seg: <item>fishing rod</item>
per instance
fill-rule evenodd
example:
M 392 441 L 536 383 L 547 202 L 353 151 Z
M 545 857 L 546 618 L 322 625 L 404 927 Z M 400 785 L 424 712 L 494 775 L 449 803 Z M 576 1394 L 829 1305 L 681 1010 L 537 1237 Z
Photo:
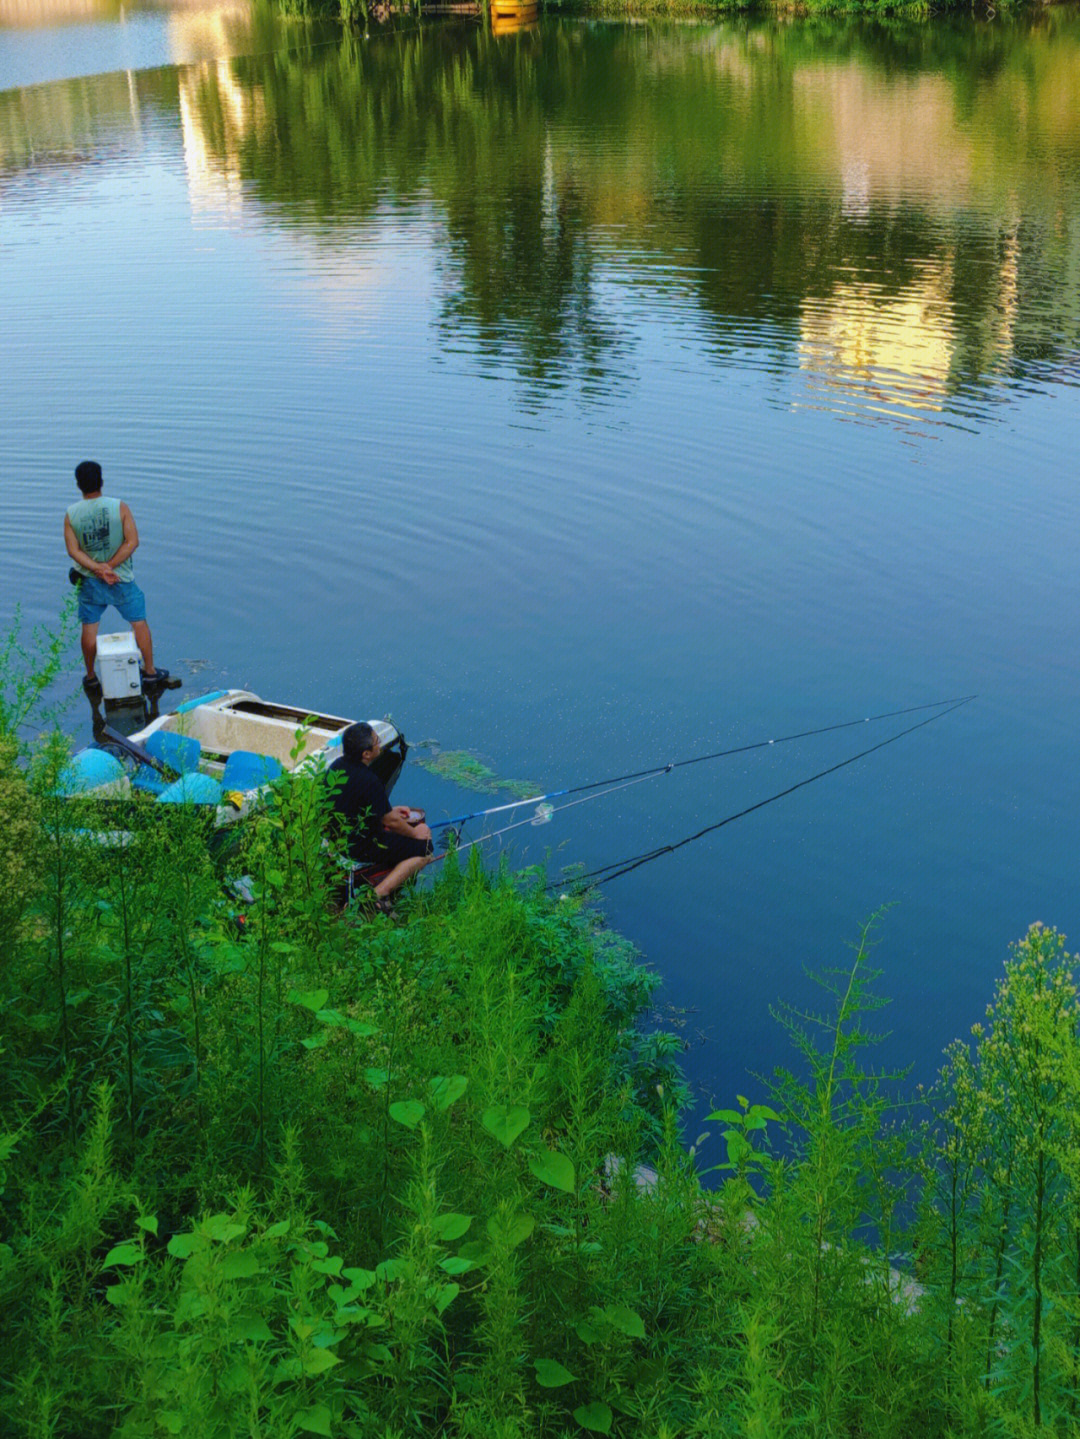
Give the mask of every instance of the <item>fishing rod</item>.
M 627 781 L 647 778 L 668 773 L 675 769 L 748 752 L 758 749 L 816 736 L 860 725 L 903 716 L 929 709 L 942 709 L 945 714 L 950 711 L 944 707 L 956 708 L 975 699 L 976 695 L 968 695 L 864 717 L 692 757 L 606 779 L 594 781 L 508 802 L 446 820 L 430 822 L 432 828 L 458 827 L 469 821 L 527 806 L 535 806 L 570 795 L 582 793 Z
M 695 833 L 675 842 L 663 845 L 639 855 L 607 864 L 585 873 L 549 883 L 548 890 L 569 884 L 595 888 L 698 840 L 851 764 L 944 717 L 977 697 L 973 695 L 948 702 L 948 708 L 902 730 L 885 740 L 822 770 L 770 796 L 703 828 Z
M 523 819 L 514 821 L 509 824 L 471 839 L 455 843 L 455 849 L 458 853 L 506 834 L 525 825 L 536 826 L 548 823 L 555 814 L 624 789 L 654 776 L 651 773 L 635 777 L 613 784 L 609 788 L 586 795 L 582 798 L 571 800 L 557 807 L 550 804 L 538 804 L 535 813 Z

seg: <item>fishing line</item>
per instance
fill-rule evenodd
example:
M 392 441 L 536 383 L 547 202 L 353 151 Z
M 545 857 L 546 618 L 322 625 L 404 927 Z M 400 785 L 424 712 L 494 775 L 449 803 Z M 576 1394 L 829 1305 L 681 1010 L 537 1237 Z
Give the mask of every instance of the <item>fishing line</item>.
M 945 713 L 975 699 L 975 694 L 961 697 L 909 707 L 734 747 L 663 764 L 643 770 L 545 793 L 513 801 L 432 824 L 432 829 L 461 825 L 471 820 L 511 810 L 527 805 L 536 805 L 550 800 L 584 792 L 627 781 L 662 775 L 675 769 L 748 752 L 758 749 L 816 736 L 860 725 L 903 716 L 929 709 L 940 709 Z
M 474 839 L 463 841 L 456 847 L 458 852 L 503 835 L 526 825 L 535 826 L 548 823 L 555 814 L 595 799 L 603 798 L 610 794 L 629 787 L 654 776 L 650 773 L 624 782 L 614 784 L 609 788 L 557 806 L 538 804 L 536 814 L 516 821 L 497 830 L 481 835 Z
M 968 696 L 949 703 L 949 708 L 902 730 L 885 740 L 814 774 L 807 778 L 714 823 L 676 842 L 664 845 L 637 856 L 613 862 L 578 876 L 551 883 L 546 888 L 564 887 L 568 884 L 597 887 L 677 850 L 721 828 L 867 756 L 928 725 L 970 702 L 976 696 Z

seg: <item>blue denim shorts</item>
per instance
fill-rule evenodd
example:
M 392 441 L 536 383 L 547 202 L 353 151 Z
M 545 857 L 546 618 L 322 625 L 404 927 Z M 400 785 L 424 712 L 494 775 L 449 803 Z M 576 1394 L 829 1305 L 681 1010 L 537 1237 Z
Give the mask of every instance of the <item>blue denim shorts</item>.
M 95 624 L 99 622 L 105 609 L 111 605 L 117 609 L 122 617 L 131 624 L 145 620 L 146 616 L 145 598 L 140 588 L 134 581 L 119 582 L 110 586 L 96 576 L 90 575 L 83 578 L 79 588 L 78 612 L 80 621 L 84 624 Z

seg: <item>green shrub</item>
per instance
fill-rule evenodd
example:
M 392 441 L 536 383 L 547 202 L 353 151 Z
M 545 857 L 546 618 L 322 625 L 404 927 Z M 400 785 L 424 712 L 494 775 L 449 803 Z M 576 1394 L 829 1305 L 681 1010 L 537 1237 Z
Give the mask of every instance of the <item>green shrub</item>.
M 89 1439 L 146 1436 L 438 1435 L 546 1439 L 589 1433 L 635 1436 L 840 1436 L 861 1439 L 1076 1432 L 1080 1399 L 1080 1010 L 1071 959 L 1056 931 L 1035 925 L 1014 950 L 974 1045 L 954 1045 L 917 1135 L 898 1100 L 903 1077 L 868 1067 L 866 1016 L 878 1010 L 867 925 L 850 966 L 821 976 L 831 1001 L 823 1014 L 780 1008 L 797 1056 L 764 1098 L 713 1112 L 723 1150 L 719 1188 L 705 1189 L 678 1125 L 685 1090 L 673 1037 L 639 1029 L 658 982 L 582 898 L 552 898 L 540 873 L 485 872 L 475 849 L 399 899 L 402 922 L 336 902 L 334 849 L 326 845 L 328 789 L 319 775 L 282 780 L 267 809 L 218 849 L 196 810 L 133 807 L 127 814 L 55 797 L 66 743 L 47 738 L 28 763 L 10 732 L 0 732 L 0 797 L 5 801 L 0 1096 L 0 1398 L 5 1435 Z

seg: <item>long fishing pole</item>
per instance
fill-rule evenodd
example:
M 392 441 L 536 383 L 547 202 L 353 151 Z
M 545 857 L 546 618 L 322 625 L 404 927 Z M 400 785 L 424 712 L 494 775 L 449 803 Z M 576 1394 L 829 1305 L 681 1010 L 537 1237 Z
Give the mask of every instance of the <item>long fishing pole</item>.
M 587 795 L 583 798 L 570 800 L 566 803 L 557 807 L 550 805 L 538 805 L 536 813 L 523 819 L 514 821 L 498 829 L 480 835 L 475 838 L 461 841 L 454 846 L 458 853 L 467 849 L 492 840 L 524 826 L 535 826 L 548 823 L 555 814 L 588 802 L 595 799 L 600 799 L 653 776 L 648 774 L 612 784 L 610 788 Z
M 855 726 L 903 716 L 929 709 L 942 709 L 945 714 L 950 711 L 944 707 L 956 708 L 975 699 L 975 694 L 909 707 L 734 747 L 664 764 L 614 777 L 590 782 L 508 802 L 446 820 L 430 822 L 433 829 L 461 825 L 472 820 L 530 805 L 534 806 L 559 798 L 627 781 L 665 774 L 675 769 L 840 730 Z
M 702 838 L 859 760 L 932 723 L 977 698 L 973 694 L 950 702 L 948 708 L 900 731 L 881 742 L 824 769 L 772 795 L 722 819 L 678 841 L 661 846 L 639 855 L 607 864 L 586 873 L 551 882 L 546 888 L 551 889 L 569 884 L 598 887 Z

